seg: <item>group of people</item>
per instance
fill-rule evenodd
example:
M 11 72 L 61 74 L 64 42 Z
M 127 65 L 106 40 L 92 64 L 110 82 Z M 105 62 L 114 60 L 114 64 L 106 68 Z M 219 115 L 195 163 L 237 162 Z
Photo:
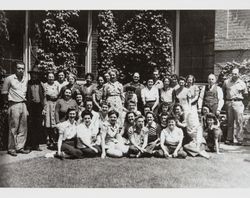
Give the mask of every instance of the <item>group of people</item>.
M 140 75 L 137 71 L 133 74 L 132 81 L 123 86 L 118 80 L 119 72 L 115 69 L 111 69 L 102 76 L 98 76 L 95 84 L 94 75 L 90 73 L 85 74 L 85 84 L 78 85 L 75 74 L 59 71 L 56 75 L 52 72 L 47 74 L 46 82 L 41 82 L 37 71 L 30 71 L 30 81 L 24 74 L 25 64 L 17 61 L 16 68 L 16 73 L 6 78 L 2 90 L 8 110 L 9 133 L 8 146 L 8 153 L 16 157 L 18 153 L 26 154 L 33 150 L 40 150 L 40 134 L 45 133 L 47 146 L 57 151 L 55 157 L 62 158 L 81 158 L 101 156 L 103 158 L 108 157 L 162 157 L 185 158 L 189 156 L 200 156 L 210 158 L 208 151 L 220 153 L 220 141 L 222 133 L 220 127 L 219 116 L 224 104 L 227 112 L 228 127 L 225 143 L 232 144 L 242 142 L 242 126 L 244 106 L 242 102 L 247 92 L 246 84 L 239 77 L 239 69 L 234 69 L 230 78 L 225 81 L 222 87 L 216 85 L 216 77 L 213 73 L 208 76 L 208 84 L 200 89 L 196 84 L 194 75 L 189 75 L 185 78 L 174 75 L 161 77 L 157 69 L 148 77 L 145 85 L 140 83 Z M 234 122 L 237 127 L 234 131 Z M 26 149 L 27 145 L 31 149 Z

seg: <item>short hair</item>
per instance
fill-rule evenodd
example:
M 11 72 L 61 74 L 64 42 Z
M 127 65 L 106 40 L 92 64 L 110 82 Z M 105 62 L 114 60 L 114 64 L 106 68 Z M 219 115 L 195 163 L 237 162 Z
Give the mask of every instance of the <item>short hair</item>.
M 171 83 L 171 78 L 167 76 L 168 77 L 164 77 L 162 81 L 163 83 L 166 79 L 170 82 L 168 83 Z
M 110 102 L 109 104 L 106 100 L 102 100 L 104 101 L 101 101 L 100 106 L 102 107 L 104 105 L 108 106 L 110 109 Z
M 128 122 L 128 118 L 129 114 L 133 114 L 135 118 L 136 116 L 135 112 L 129 111 L 128 113 L 127 111 L 125 118 L 125 122 Z
M 72 73 L 69 73 L 68 78 L 69 80 L 69 77 L 73 77 L 76 82 L 76 75 Z
M 89 75 L 93 81 L 94 79 L 94 75 L 91 73 L 87 73 L 85 74 L 85 78 L 86 80 Z
M 215 74 L 211 73 L 207 76 L 209 77 L 210 76 L 214 76 L 215 78 L 216 80 L 216 78 Z
M 75 107 L 72 107 L 68 108 L 68 109 L 66 113 L 66 120 L 70 119 L 69 118 L 69 114 L 71 111 L 75 111 L 76 115 L 76 119 L 75 117 L 76 121 L 78 118 L 77 111 Z
M 177 103 L 173 106 L 173 110 L 177 109 L 176 108 L 176 107 L 180 107 L 183 112 L 183 108 L 181 104 Z
M 93 100 L 92 99 L 87 97 L 85 101 L 85 107 L 87 103 L 88 102 L 92 102 L 93 105 Z
M 191 83 L 194 84 L 196 80 L 196 78 L 192 75 L 188 75 L 185 80 L 187 81 L 188 78 L 192 78 L 193 82 Z
M 150 111 L 146 113 L 145 117 L 149 116 L 147 115 L 150 114 L 151 114 L 155 120 L 155 114 L 151 111 Z
M 81 117 L 84 118 L 84 116 L 89 115 L 91 118 L 92 120 L 93 115 L 90 111 L 86 110 L 85 110 L 81 113 Z
M 65 71 L 61 70 L 60 69 L 57 73 L 57 77 L 59 74 L 59 73 L 63 73 L 66 77 L 66 75 Z
M 108 112 L 108 117 L 109 117 L 114 114 L 118 117 L 117 118 L 119 117 L 119 113 L 117 111 L 113 110 L 112 110 Z
M 71 94 L 71 98 L 72 96 L 72 90 L 69 88 L 65 88 L 62 93 L 62 98 L 66 97 L 65 96 L 65 94 L 66 90 L 70 90 Z
M 25 67 L 25 63 L 22 61 L 16 61 L 15 63 L 16 67 L 18 65 L 24 65 Z
M 179 76 L 176 74 L 172 74 L 171 77 L 172 80 L 173 78 L 177 79 L 177 82 L 179 80 Z
M 177 121 L 175 120 L 177 119 L 173 116 L 169 116 L 167 119 L 167 123 L 168 122 L 171 120 Z
M 209 112 L 206 116 L 206 123 L 208 118 L 209 118 L 213 119 L 216 125 L 218 124 L 218 121 L 215 115 L 216 114 L 210 113 Z
M 186 78 L 182 76 L 180 76 L 178 82 L 182 80 L 186 82 Z
M 127 86 L 125 89 L 126 92 L 131 91 L 135 92 L 136 88 L 133 86 Z
M 140 115 L 135 118 L 135 122 L 139 121 L 137 120 L 141 118 L 144 120 L 145 118 L 141 115 Z

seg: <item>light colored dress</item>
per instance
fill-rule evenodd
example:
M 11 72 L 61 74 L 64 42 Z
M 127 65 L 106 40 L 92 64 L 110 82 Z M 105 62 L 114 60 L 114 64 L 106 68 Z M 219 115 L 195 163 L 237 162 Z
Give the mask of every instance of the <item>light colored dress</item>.
M 190 92 L 190 102 L 191 112 L 197 116 L 198 118 L 198 110 L 197 106 L 199 95 L 200 90 L 198 86 L 196 85 L 192 85 L 192 86 L 188 88 Z
M 44 106 L 45 116 L 44 120 L 43 125 L 44 126 L 48 128 L 52 128 L 56 126 L 55 111 L 56 102 L 59 95 L 59 84 L 56 80 L 52 85 L 48 84 L 47 82 L 43 84 L 42 84 L 44 91 Z
M 190 102 L 191 94 L 190 90 L 185 87 L 184 87 L 181 91 L 179 87 L 176 91 L 176 98 L 179 103 L 183 108 L 184 114 L 187 115 L 191 110 L 191 106 Z
M 118 140 L 116 139 L 116 135 L 119 134 L 119 128 L 120 128 L 119 124 L 115 124 L 113 127 L 109 122 L 105 122 L 104 124 L 103 122 L 103 126 L 101 132 L 102 133 L 106 134 L 105 143 L 105 147 L 106 149 L 113 148 L 114 148 L 115 144 L 118 144 Z
M 119 114 L 119 116 L 120 118 L 123 110 L 123 104 L 122 104 L 124 99 L 123 96 L 123 85 L 117 81 L 115 82 L 109 82 L 104 85 L 104 96 L 111 107 L 110 110 L 114 110 L 118 112 Z

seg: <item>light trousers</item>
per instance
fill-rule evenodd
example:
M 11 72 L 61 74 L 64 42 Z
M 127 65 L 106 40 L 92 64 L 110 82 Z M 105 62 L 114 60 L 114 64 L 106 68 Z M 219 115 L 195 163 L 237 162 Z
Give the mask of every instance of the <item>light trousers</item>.
M 17 103 L 11 102 L 8 111 L 9 132 L 8 145 L 8 150 L 11 151 L 23 149 L 25 145 L 27 137 L 27 119 L 28 113 L 26 105 L 24 102 Z

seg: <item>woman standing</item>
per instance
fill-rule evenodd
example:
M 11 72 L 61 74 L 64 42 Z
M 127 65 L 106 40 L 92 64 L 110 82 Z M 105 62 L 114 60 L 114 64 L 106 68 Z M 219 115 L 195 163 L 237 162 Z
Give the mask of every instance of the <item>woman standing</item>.
M 120 114 L 118 115 L 122 115 L 123 107 L 123 99 L 124 101 L 123 94 L 123 85 L 117 81 L 118 70 L 114 69 L 109 72 L 111 79 L 110 77 L 110 82 L 107 82 L 104 87 L 103 91 L 104 99 L 106 99 L 107 103 L 109 103 L 111 108 L 109 109 L 117 111 Z M 122 121 L 120 116 L 119 120 L 121 124 Z
M 58 84 L 59 82 L 59 92 L 60 92 L 62 87 L 66 86 L 68 83 L 68 81 L 66 80 L 64 71 L 59 71 L 57 74 L 58 79 L 57 80 Z
M 167 77 L 163 79 L 163 87 L 164 88 L 160 89 L 160 103 L 164 102 L 168 103 L 170 108 L 172 107 L 175 101 L 175 92 L 174 88 L 170 87 L 170 78 Z
M 147 86 L 141 90 L 141 95 L 142 101 L 144 106 L 147 105 L 151 108 L 152 111 L 156 113 L 157 111 L 157 107 L 159 103 L 159 93 L 158 89 L 154 86 L 153 87 L 154 83 L 153 77 L 149 77 L 147 81 Z
M 122 138 L 119 132 L 120 128 L 120 127 L 117 121 L 119 114 L 119 113 L 113 110 L 111 110 L 108 114 L 109 120 L 108 122 L 103 124 L 103 128 L 101 130 L 101 141 L 102 153 L 101 157 L 104 158 L 106 157 L 106 154 L 110 156 L 111 157 L 122 157 L 128 150 L 128 146 L 125 146 L 122 142 Z
M 45 116 L 44 119 L 44 124 L 47 141 L 47 145 L 50 147 L 53 147 L 57 139 L 56 137 L 55 130 L 56 125 L 55 110 L 56 102 L 58 98 L 59 92 L 59 86 L 58 82 L 55 81 L 55 77 L 53 73 L 48 73 L 47 76 L 47 82 L 43 84 L 42 83 L 43 88 L 44 98 L 44 105 L 42 114 Z
M 84 98 L 84 102 L 87 99 L 91 98 L 92 100 L 92 96 L 94 92 L 94 90 L 96 86 L 97 85 L 93 83 L 94 77 L 95 76 L 91 73 L 87 73 L 85 76 L 86 82 L 83 86 L 82 84 L 81 90 L 83 94 Z
M 57 101 L 55 109 L 56 117 L 56 123 L 63 122 L 66 120 L 66 114 L 69 108 L 73 108 L 77 109 L 77 104 L 75 100 L 73 99 L 72 98 L 72 93 L 70 89 L 65 89 L 63 93 L 63 97 Z
M 190 91 L 190 99 L 191 111 L 198 116 L 198 115 L 197 111 L 198 113 L 197 105 L 200 91 L 198 86 L 193 83 L 195 83 L 195 79 L 193 75 L 188 75 L 186 79 L 186 86 Z
M 97 85 L 94 90 L 93 93 L 93 97 L 92 95 L 94 104 L 94 110 L 99 111 L 101 110 L 101 105 L 100 105 L 102 101 L 103 97 L 103 87 L 105 80 L 104 82 L 104 77 L 102 76 L 98 76 L 97 81 Z
M 179 80 L 179 88 L 176 89 L 176 99 L 175 99 L 177 103 L 179 103 L 182 107 L 185 115 L 187 115 L 191 110 L 191 106 L 190 101 L 191 97 L 191 93 L 189 89 L 185 87 L 185 79 L 184 77 L 180 77 Z
M 70 89 L 72 93 L 72 98 L 76 99 L 75 98 L 78 93 L 81 93 L 80 89 L 81 90 L 79 85 L 76 82 L 76 76 L 74 74 L 70 73 L 69 72 L 68 79 L 68 84 L 66 86 L 62 87 L 61 91 L 60 92 L 60 97 L 61 99 L 65 90 L 66 89 Z

